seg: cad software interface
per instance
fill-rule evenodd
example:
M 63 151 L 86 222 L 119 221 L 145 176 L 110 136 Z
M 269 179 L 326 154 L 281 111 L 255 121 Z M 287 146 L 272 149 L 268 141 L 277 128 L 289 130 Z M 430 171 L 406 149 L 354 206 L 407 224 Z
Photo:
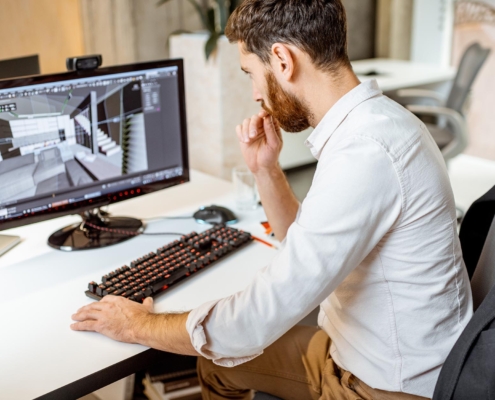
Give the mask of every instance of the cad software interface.
M 0 220 L 38 211 L 103 195 L 182 175 L 183 170 L 178 72 L 178 66 L 65 81 L 0 90 Z

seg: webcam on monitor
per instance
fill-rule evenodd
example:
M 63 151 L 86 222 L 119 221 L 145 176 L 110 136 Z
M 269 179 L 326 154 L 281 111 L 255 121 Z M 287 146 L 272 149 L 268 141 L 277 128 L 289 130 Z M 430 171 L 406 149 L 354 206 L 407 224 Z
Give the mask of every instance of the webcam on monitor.
M 71 57 L 66 59 L 66 64 L 67 70 L 71 71 L 94 70 L 102 65 L 102 55 L 89 55 L 87 56 Z

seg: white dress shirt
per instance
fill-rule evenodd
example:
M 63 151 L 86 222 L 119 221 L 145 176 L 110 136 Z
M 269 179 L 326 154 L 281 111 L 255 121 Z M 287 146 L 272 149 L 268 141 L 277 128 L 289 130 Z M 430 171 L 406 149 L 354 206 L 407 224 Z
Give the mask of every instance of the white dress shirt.
M 373 388 L 431 397 L 443 362 L 472 315 L 472 302 L 468 276 L 463 262 L 457 233 L 455 204 L 446 168 L 441 153 L 423 123 L 408 111 L 382 94 L 375 81 L 367 81 L 349 92 L 332 107 L 306 142 L 318 162 L 311 189 L 302 204 L 295 222 L 290 226 L 282 248 L 271 264 L 261 270 L 246 289 L 227 298 L 202 305 L 190 313 L 186 326 L 193 345 L 200 354 L 222 366 L 234 366 L 254 358 L 320 304 L 319 325 L 332 339 L 330 355 L 339 366 L 349 371 Z

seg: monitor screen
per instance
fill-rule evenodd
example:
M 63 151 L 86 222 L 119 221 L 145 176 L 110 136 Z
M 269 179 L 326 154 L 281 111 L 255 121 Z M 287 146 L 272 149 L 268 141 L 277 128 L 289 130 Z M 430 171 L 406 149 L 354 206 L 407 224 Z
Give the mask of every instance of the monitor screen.
M 97 69 L 93 71 L 81 71 L 0 81 L 0 230 L 72 213 L 77 213 L 151 192 L 189 180 L 183 72 L 182 60 L 163 61 Z

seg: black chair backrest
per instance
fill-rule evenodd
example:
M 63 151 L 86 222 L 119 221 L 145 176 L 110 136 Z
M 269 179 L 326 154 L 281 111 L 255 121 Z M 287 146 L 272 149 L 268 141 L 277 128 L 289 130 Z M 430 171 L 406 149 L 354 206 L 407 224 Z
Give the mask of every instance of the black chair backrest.
M 462 222 L 459 234 L 464 261 L 467 268 L 470 279 L 472 279 L 478 264 L 493 220 L 495 216 L 495 186 L 472 204 L 468 210 Z
M 476 77 L 487 58 L 490 52 L 490 49 L 486 49 L 480 46 L 479 43 L 475 43 L 468 47 L 462 57 L 453 85 L 446 103 L 446 107 L 453 109 L 462 114 L 463 107 L 472 85 Z
M 495 218 L 494 218 L 487 236 L 477 265 L 471 280 L 471 285 L 473 296 L 473 307 L 475 311 L 478 308 L 485 298 L 495 283 Z

